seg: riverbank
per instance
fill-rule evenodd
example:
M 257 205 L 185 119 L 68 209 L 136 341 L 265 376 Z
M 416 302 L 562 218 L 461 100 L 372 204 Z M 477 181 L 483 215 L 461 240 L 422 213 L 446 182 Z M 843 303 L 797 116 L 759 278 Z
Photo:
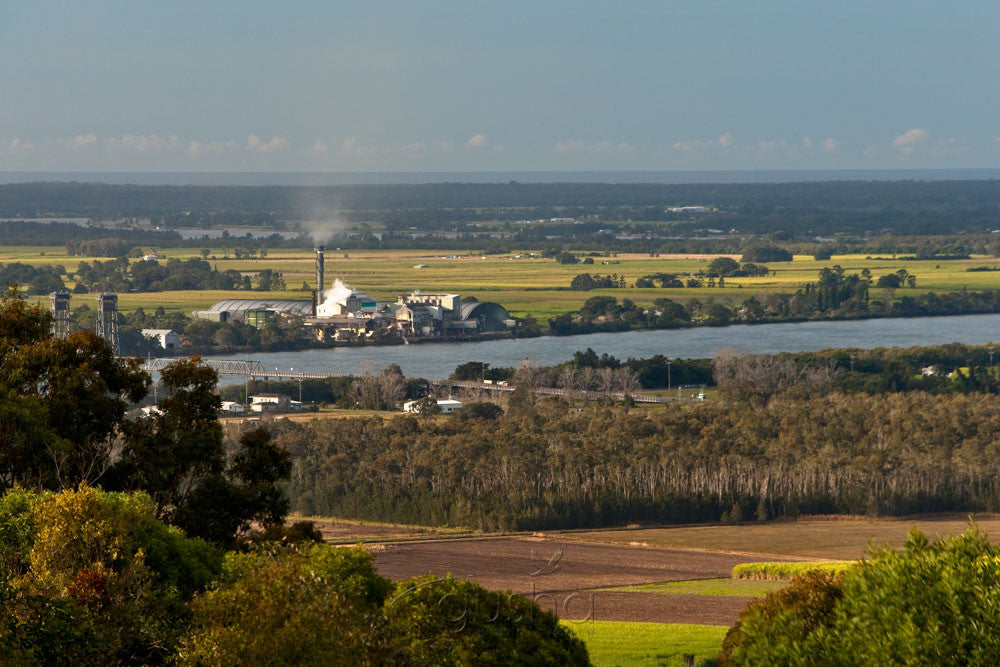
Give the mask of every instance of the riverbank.
M 391 364 L 399 365 L 406 377 L 447 377 L 457 365 L 466 361 L 485 361 L 494 366 L 516 366 L 526 359 L 539 365 L 550 366 L 569 360 L 574 352 L 592 348 L 597 354 L 608 353 L 620 359 L 652 357 L 659 354 L 671 358 L 709 358 L 724 349 L 750 353 L 798 352 L 834 348 L 864 348 L 925 346 L 949 343 L 982 344 L 1000 339 L 1000 314 L 777 323 L 766 326 L 741 325 L 588 334 L 569 337 L 552 336 L 471 343 L 442 343 L 434 345 L 339 347 L 288 352 L 257 352 L 238 356 L 261 362 L 265 368 L 293 368 L 336 375 L 359 374 L 368 366 L 383 368 Z M 238 378 L 221 378 L 223 384 L 239 382 Z

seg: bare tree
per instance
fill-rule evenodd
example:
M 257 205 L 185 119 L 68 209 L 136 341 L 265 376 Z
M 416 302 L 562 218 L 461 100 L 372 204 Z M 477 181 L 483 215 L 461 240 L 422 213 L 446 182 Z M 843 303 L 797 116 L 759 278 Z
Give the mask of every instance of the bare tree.
M 622 366 L 616 370 L 616 384 L 618 389 L 626 394 L 638 391 L 642 387 L 639 378 L 635 371 L 627 366 Z
M 785 392 L 794 387 L 807 392 L 820 392 L 829 390 L 833 385 L 836 374 L 834 367 L 828 363 L 801 367 L 791 358 L 784 356 L 743 354 L 730 350 L 721 350 L 714 359 L 714 377 L 720 393 L 730 398 L 746 400 L 755 399 L 765 399 L 773 394 Z
M 572 391 L 577 387 L 577 370 L 569 364 L 560 371 L 558 378 L 558 387 L 571 391 Z
M 605 367 L 597 370 L 596 374 L 599 390 L 600 391 L 605 394 L 610 394 L 616 389 L 617 381 L 617 375 L 614 368 Z
M 394 409 L 406 396 L 407 383 L 398 366 L 393 365 L 385 369 L 379 377 L 379 397 L 384 408 L 389 409 Z

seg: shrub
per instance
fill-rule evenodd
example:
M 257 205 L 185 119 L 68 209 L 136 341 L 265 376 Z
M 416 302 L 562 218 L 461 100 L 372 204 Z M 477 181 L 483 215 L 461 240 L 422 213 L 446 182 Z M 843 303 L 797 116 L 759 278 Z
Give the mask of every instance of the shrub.
M 815 630 L 830 624 L 834 607 L 843 596 L 840 579 L 815 570 L 796 576 L 790 585 L 748 605 L 724 639 L 719 659 L 723 665 L 762 664 L 807 664 L 802 662 L 803 644 Z
M 492 592 L 470 582 L 457 579 L 426 576 L 400 582 L 386 605 L 387 630 L 396 643 L 395 652 L 405 663 L 423 665 L 514 664 L 589 665 L 589 659 L 583 643 L 568 629 L 560 625 L 555 614 L 540 610 L 534 602 L 509 592 Z
M 335 549 L 321 544 L 306 548 L 227 555 L 222 578 L 215 588 L 198 597 L 192 604 L 193 618 L 191 630 L 182 641 L 178 653 L 178 663 L 186 665 L 273 664 L 373 664 L 384 651 L 384 642 L 380 637 L 380 606 L 391 585 L 374 573 L 370 555 L 362 549 Z
M 965 534 L 930 542 L 917 530 L 912 531 L 900 553 L 886 547 L 873 551 L 870 558 L 836 578 L 813 572 L 794 580 L 792 585 L 748 607 L 726 639 L 720 659 L 727 664 L 1000 664 L 1000 640 L 994 631 L 1000 624 L 1000 548 L 989 544 L 988 539 L 974 527 Z
M 155 517 L 155 503 L 145 494 L 106 493 L 84 486 L 77 490 L 41 495 L 15 489 L 7 492 L 0 501 L 0 530 L 4 538 L 6 557 L 15 563 L 17 578 L 0 579 L 0 655 L 24 655 L 26 660 L 47 664 L 160 662 L 170 653 L 186 622 L 185 603 L 219 573 L 221 554 L 200 540 L 188 539 L 179 529 L 161 524 Z
M 792 253 L 778 246 L 767 244 L 754 244 L 747 247 L 743 250 L 742 262 L 785 262 L 792 261 L 793 257 Z
M 854 561 L 826 561 L 824 562 L 763 562 L 745 563 L 735 566 L 732 571 L 732 577 L 736 579 L 765 579 L 780 580 L 789 579 L 807 572 L 816 571 L 833 576 L 841 574 L 858 563 Z

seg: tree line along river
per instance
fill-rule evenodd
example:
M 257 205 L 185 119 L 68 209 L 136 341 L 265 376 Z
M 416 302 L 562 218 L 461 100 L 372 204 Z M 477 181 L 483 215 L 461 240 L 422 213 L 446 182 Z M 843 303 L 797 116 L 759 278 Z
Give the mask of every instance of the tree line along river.
M 370 366 L 377 370 L 396 363 L 407 377 L 446 378 L 456 366 L 467 361 L 484 361 L 495 367 L 516 366 L 526 358 L 538 365 L 548 366 L 569 360 L 574 352 L 592 348 L 599 354 L 608 353 L 620 359 L 651 357 L 658 354 L 673 358 L 707 358 L 723 348 L 750 353 L 796 352 L 832 348 L 862 348 L 928 346 L 950 343 L 983 344 L 996 340 L 1000 322 L 1000 314 L 788 323 L 588 334 L 576 336 L 497 340 L 484 342 L 430 343 L 396 346 L 364 346 L 241 355 L 219 355 L 223 357 L 259 360 L 264 367 L 336 375 L 358 374 Z M 219 379 L 222 384 L 240 383 L 243 378 L 226 376 Z

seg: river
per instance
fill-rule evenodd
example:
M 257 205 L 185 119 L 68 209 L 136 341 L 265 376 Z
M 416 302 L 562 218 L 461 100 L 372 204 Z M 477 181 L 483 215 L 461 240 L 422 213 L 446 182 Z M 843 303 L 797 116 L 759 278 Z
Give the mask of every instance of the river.
M 467 361 L 484 361 L 499 367 L 515 366 L 526 358 L 539 365 L 551 365 L 571 359 L 573 353 L 590 347 L 598 353 L 609 353 L 620 359 L 649 357 L 659 354 L 673 358 L 711 358 L 720 348 L 752 353 L 776 353 L 850 347 L 859 348 L 928 346 L 953 342 L 981 344 L 997 340 L 1000 327 L 1000 314 L 976 315 L 745 325 L 716 328 L 707 327 L 673 330 L 639 331 L 492 341 L 475 343 L 431 343 L 397 346 L 346 347 L 288 352 L 256 353 L 239 357 L 260 361 L 264 367 L 334 374 L 357 374 L 369 366 L 378 369 L 394 363 L 409 377 L 445 378 L 459 365 Z M 222 377 L 222 384 L 242 382 L 239 377 Z

